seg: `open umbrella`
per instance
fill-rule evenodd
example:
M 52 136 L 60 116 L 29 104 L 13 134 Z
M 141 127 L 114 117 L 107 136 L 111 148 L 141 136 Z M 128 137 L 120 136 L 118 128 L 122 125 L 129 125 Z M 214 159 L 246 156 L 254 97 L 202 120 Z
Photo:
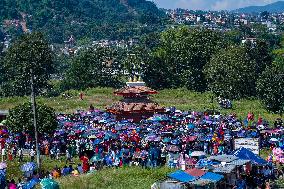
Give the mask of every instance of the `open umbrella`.
M 171 139 L 169 138 L 164 138 L 163 141 L 164 143 L 168 143 L 171 142 Z
M 37 165 L 33 162 L 29 162 L 24 164 L 21 166 L 21 171 L 24 172 L 35 171 L 33 170 L 37 169 Z
M 1 162 L 0 165 L 0 170 L 5 169 L 7 168 L 7 164 L 5 162 Z
M 175 139 L 176 140 L 172 140 L 171 143 L 171 144 L 176 145 L 178 145 L 180 143 L 179 140 Z
M 96 135 L 92 135 L 87 138 L 91 139 L 96 139 L 98 137 Z
M 39 179 L 34 178 L 32 179 L 23 186 L 24 189 L 32 189 L 39 183 Z
M 55 180 L 47 178 L 43 179 L 42 179 L 40 183 L 40 184 L 42 187 L 42 189 L 59 189 L 59 185 L 58 182 L 55 181 Z
M 205 152 L 201 151 L 193 151 L 191 154 L 191 156 L 196 157 L 204 156 L 207 154 Z
M 179 152 L 180 150 L 181 149 L 177 146 L 173 145 L 170 145 L 166 147 L 166 150 L 170 152 Z
M 271 137 L 270 142 L 277 142 L 280 141 L 276 138 L 272 138 Z

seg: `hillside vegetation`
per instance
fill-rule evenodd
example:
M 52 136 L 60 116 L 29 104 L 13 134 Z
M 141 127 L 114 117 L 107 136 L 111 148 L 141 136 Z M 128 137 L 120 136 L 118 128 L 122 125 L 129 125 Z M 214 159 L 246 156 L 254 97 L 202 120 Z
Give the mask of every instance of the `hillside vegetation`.
M 235 12 L 246 13 L 257 13 L 266 11 L 271 12 L 279 12 L 279 13 L 284 11 L 284 2 L 282 1 L 277 1 L 279 2 L 275 2 L 267 5 L 261 6 L 252 6 L 241 8 L 236 10 Z
M 123 39 L 150 32 L 159 28 L 158 25 L 161 25 L 161 20 L 164 16 L 164 13 L 158 9 L 154 3 L 146 0 L 63 0 L 5 0 L 0 0 L 0 19 L 3 23 L 4 28 L 7 33 L 17 35 L 28 29 L 45 32 L 52 43 L 61 43 L 73 34 L 77 38 L 108 39 Z

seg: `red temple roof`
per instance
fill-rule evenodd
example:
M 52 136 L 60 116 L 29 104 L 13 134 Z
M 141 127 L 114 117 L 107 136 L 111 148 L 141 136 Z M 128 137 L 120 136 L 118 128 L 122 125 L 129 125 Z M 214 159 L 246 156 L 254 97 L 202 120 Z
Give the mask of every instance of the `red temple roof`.
M 107 108 L 107 112 L 108 111 L 115 114 L 133 113 L 150 112 L 164 112 L 165 108 L 160 106 L 156 103 L 150 102 L 151 103 L 136 102 L 132 102 L 128 103 L 119 101 L 120 102 L 115 103 Z
M 148 87 L 144 86 L 127 86 L 123 88 L 115 91 L 114 94 L 121 96 L 139 96 L 144 95 L 157 94 L 157 91 L 154 90 Z

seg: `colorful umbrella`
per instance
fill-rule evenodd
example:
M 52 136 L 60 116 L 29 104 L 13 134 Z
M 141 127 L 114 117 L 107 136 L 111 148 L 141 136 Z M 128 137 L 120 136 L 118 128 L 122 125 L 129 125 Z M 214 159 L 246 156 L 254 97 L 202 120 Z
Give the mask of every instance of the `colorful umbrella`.
M 1 162 L 0 165 L 0 170 L 5 169 L 7 168 L 7 164 L 5 162 Z
M 177 146 L 173 145 L 170 145 L 166 147 L 166 150 L 170 152 L 179 152 L 180 150 L 181 149 Z
M 21 166 L 21 170 L 22 172 L 26 172 L 33 171 L 37 169 L 37 165 L 33 162 L 30 162 L 26 163 Z
M 58 182 L 55 181 L 55 180 L 47 178 L 43 179 L 42 179 L 40 183 L 40 184 L 42 187 L 42 189 L 59 189 L 59 185 Z

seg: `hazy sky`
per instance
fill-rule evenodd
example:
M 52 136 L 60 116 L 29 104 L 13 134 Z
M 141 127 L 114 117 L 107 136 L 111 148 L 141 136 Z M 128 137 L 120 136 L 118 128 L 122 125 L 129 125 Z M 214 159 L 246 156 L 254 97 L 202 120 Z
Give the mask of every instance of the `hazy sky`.
M 275 2 L 280 0 L 151 0 L 153 1 L 159 6 L 157 7 L 166 8 L 183 8 L 195 10 L 197 9 L 200 10 L 231 10 L 243 7 L 254 5 L 263 5 Z

